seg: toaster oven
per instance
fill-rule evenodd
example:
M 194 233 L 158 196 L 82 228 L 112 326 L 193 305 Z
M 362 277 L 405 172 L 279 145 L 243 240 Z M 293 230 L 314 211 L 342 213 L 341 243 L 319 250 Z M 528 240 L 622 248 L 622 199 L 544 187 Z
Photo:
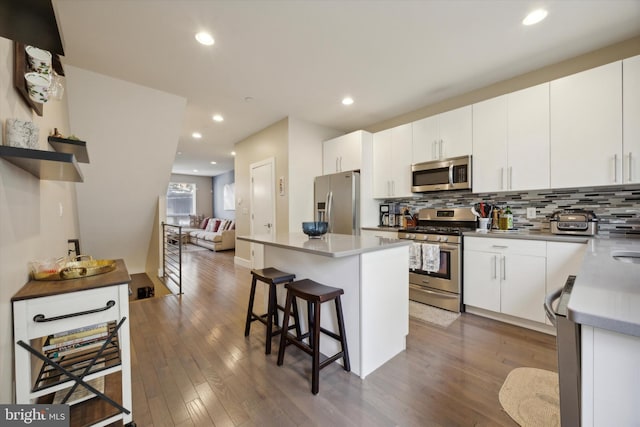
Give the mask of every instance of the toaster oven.
M 552 214 L 550 221 L 550 230 L 552 234 L 584 235 L 591 236 L 597 234 L 598 226 L 598 221 L 594 212 L 587 210 L 573 209 L 575 210 L 569 210 L 557 211 Z

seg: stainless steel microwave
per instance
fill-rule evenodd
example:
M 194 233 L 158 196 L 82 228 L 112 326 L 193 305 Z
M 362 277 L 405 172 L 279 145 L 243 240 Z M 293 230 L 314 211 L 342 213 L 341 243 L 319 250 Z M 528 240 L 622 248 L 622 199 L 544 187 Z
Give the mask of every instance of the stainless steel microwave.
M 425 192 L 449 190 L 471 189 L 472 178 L 471 161 L 471 156 L 461 156 L 452 158 L 415 164 L 412 165 L 412 192 L 418 193 Z

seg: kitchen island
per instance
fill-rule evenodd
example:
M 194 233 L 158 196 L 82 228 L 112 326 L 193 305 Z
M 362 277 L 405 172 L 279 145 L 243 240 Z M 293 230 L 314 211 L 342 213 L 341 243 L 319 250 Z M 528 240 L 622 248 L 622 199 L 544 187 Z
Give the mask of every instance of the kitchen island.
M 326 285 L 344 289 L 342 300 L 347 341 L 350 355 L 351 371 L 363 379 L 369 374 L 406 348 L 406 339 L 408 328 L 409 241 L 369 236 L 359 236 L 335 234 L 327 234 L 318 239 L 311 239 L 300 233 L 288 233 L 239 236 L 238 239 L 264 245 L 264 267 L 272 267 L 295 274 L 297 279 L 310 279 Z M 337 333 L 335 306 L 331 304 L 322 304 L 322 327 Z M 322 354 L 333 354 L 339 351 L 338 342 L 321 334 L 320 346 Z M 306 328 L 306 306 L 300 305 L 301 324 Z M 278 300 L 283 303 L 286 291 L 279 288 Z

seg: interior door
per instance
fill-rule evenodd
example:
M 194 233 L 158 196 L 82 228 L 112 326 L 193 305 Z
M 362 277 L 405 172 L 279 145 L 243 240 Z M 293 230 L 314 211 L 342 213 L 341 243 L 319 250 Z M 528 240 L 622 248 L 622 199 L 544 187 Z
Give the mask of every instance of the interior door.
M 251 203 L 250 230 L 252 235 L 256 234 L 265 235 L 263 234 L 275 235 L 275 159 L 271 158 L 266 160 L 252 164 L 250 167 L 250 191 Z M 264 258 L 263 245 L 251 243 L 251 260 L 252 268 L 264 268 Z

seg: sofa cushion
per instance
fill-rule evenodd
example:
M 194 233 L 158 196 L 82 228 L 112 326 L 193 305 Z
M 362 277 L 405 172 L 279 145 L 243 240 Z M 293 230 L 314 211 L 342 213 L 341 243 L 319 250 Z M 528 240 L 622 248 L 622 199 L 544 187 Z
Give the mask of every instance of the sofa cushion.
M 210 219 L 208 216 L 207 218 L 205 218 L 200 222 L 199 227 L 201 229 L 205 229 Z

